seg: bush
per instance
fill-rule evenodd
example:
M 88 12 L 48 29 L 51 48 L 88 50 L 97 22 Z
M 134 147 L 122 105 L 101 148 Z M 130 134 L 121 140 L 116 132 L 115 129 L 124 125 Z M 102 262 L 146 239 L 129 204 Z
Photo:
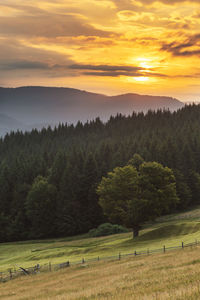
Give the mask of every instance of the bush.
M 109 223 L 106 223 L 99 225 L 98 228 L 92 229 L 89 231 L 89 235 L 92 237 L 97 237 L 110 235 L 115 234 L 128 232 L 128 229 L 120 225 L 115 224 L 115 225 Z

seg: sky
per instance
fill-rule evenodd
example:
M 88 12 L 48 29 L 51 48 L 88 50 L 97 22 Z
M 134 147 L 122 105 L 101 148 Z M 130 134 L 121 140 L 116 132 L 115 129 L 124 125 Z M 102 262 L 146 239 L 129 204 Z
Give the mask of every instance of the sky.
M 56 86 L 71 87 L 111 95 L 126 93 L 135 93 L 155 95 L 165 95 L 175 97 L 183 101 L 200 101 L 200 0 L 185 1 L 181 0 L 55 0 L 0 0 L 0 86 L 6 87 L 29 86 L 37 85 L 42 86 Z

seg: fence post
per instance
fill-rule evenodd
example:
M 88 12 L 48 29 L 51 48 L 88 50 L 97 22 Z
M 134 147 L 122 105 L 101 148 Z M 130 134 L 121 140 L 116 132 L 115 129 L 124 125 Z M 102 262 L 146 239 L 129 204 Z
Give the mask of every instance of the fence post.
M 163 247 L 163 251 L 165 254 L 166 251 L 165 244 Z
M 149 255 L 149 249 L 147 249 L 147 255 Z
M 121 258 L 121 253 L 119 253 L 119 261 Z
M 98 257 L 98 262 L 100 259 L 98 255 Z
M 51 262 L 49 262 L 49 271 L 53 270 L 51 268 Z
M 184 247 L 184 242 L 182 242 L 182 250 Z
M 12 277 L 12 269 L 9 269 L 10 279 L 11 281 Z
M 85 262 L 84 258 L 82 258 L 82 264 L 86 263 Z
M 134 254 L 136 256 L 137 255 L 136 250 Z

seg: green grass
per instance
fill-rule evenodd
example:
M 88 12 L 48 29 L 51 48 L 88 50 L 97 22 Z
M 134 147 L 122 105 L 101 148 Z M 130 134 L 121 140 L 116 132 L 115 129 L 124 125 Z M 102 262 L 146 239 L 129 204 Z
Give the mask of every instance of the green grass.
M 135 299 L 140 300 L 200 300 L 200 251 L 200 247 L 190 247 L 184 249 L 153 255 L 136 256 L 126 257 L 120 260 L 114 260 L 94 262 L 82 265 L 76 265 L 53 272 L 42 272 L 36 275 L 28 276 L 21 276 L 15 279 L 0 285 L 0 299 L 11 300 L 34 300 L 38 299 L 45 300 L 106 300 L 122 300 L 120 299 L 131 300 Z
M 0 244 L 0 273 L 8 269 L 8 268 L 29 267 L 39 264 L 45 264 L 50 262 L 54 264 L 67 261 L 75 262 L 80 261 L 84 258 L 86 259 L 117 255 L 119 252 L 124 253 L 132 253 L 136 250 L 153 250 L 164 246 L 168 247 L 181 245 L 181 242 L 188 243 L 198 240 L 200 241 L 200 208 L 196 208 L 186 213 L 177 214 L 159 218 L 154 224 L 150 224 L 143 229 L 137 239 L 132 239 L 132 233 L 119 234 L 110 236 L 95 238 L 90 238 L 86 235 L 68 238 L 53 239 L 32 241 L 9 243 Z

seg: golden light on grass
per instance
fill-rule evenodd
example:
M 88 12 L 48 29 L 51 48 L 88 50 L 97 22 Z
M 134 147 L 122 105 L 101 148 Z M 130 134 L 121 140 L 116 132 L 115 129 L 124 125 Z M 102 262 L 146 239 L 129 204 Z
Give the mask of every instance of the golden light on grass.
M 148 253 L 147 249 L 151 250 L 165 247 L 181 246 L 183 240 L 185 244 L 200 240 L 200 224 L 199 220 L 200 214 L 200 207 L 188 212 L 165 216 L 158 218 L 156 224 L 141 231 L 141 235 L 135 242 L 132 238 L 132 233 L 128 233 L 96 238 L 73 237 L 64 239 L 51 240 L 2 244 L 0 249 L 1 263 L 1 272 L 11 267 L 27 267 L 39 263 L 48 265 L 50 259 L 52 264 L 69 260 L 73 262 L 78 261 L 80 262 L 84 256 L 86 263 L 72 266 L 63 270 L 29 276 L 24 276 L 5 283 L 0 283 L 0 299 L 11 300 L 19 300 L 23 299 L 32 300 L 38 299 L 51 300 L 72 300 L 121 299 L 130 300 L 134 299 L 141 300 L 200 300 L 200 246 L 196 246 L 170 251 L 164 253 L 124 258 L 116 260 L 119 254 L 132 253 L 136 250 Z M 100 261 L 93 263 L 87 263 L 87 259 L 96 258 L 100 256 Z M 117 255 L 113 261 L 105 261 L 103 257 Z
M 200 297 L 200 256 L 199 247 L 195 248 L 189 248 L 172 252 L 141 257 L 123 259 L 120 261 L 100 262 L 71 267 L 60 271 L 49 273 L 45 273 L 33 276 L 25 276 L 0 285 L 0 298 L 8 300 L 34 299 L 55 300 L 105 299 L 128 300 L 136 299 L 139 300 L 198 300 Z
M 66 258 L 71 262 L 80 262 L 84 256 L 86 260 L 91 259 L 97 259 L 98 255 L 101 258 L 112 256 L 118 256 L 119 252 L 125 254 L 132 253 L 133 249 L 139 251 L 143 251 L 159 249 L 164 246 L 169 247 L 180 246 L 183 241 L 185 244 L 193 242 L 196 240 L 200 241 L 200 223 L 197 221 L 200 216 L 200 208 L 198 208 L 186 214 L 169 215 L 169 216 L 160 218 L 155 224 L 150 225 L 142 230 L 138 239 L 134 240 L 131 232 L 109 236 L 96 238 L 89 238 L 88 236 L 72 237 L 51 240 L 39 241 L 35 243 L 31 241 L 26 242 L 3 243 L 0 248 L 0 255 L 1 259 L 0 272 L 5 272 L 10 268 L 14 269 L 20 266 L 27 268 L 33 266 L 38 263 L 41 265 L 48 264 L 56 264 L 65 262 Z

